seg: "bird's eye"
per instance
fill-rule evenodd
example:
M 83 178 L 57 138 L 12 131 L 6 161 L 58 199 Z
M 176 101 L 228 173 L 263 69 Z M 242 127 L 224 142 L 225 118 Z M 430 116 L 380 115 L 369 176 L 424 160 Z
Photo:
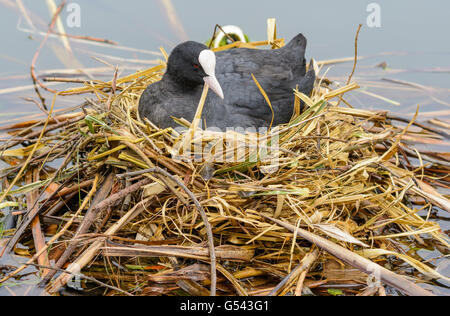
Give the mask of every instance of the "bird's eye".
M 200 68 L 199 67 L 199 65 L 195 63 L 194 62 L 193 67 L 196 69 Z

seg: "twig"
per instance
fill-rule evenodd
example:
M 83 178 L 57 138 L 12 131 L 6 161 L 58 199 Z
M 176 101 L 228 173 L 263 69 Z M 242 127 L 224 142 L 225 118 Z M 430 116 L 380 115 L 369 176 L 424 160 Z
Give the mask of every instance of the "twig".
M 303 287 L 304 285 L 304 281 L 306 277 L 307 273 L 307 272 L 305 269 L 300 275 L 298 279 L 298 281 L 294 294 L 296 296 L 301 296 L 302 294 Z
M 79 83 L 83 84 L 87 81 L 83 79 L 79 79 L 73 78 L 75 79 L 68 78 L 50 77 L 45 77 L 44 76 L 43 81 L 48 82 L 56 82 L 73 83 Z
M 360 31 L 362 27 L 362 24 L 359 24 L 355 38 L 355 43 L 354 45 L 355 47 L 354 62 L 351 74 L 350 74 L 348 79 L 347 81 L 347 85 L 349 85 L 354 74 L 356 69 L 358 58 L 358 39 Z M 344 95 L 340 95 L 339 98 L 339 102 L 338 100 L 337 106 L 339 105 L 341 101 L 342 101 L 351 108 L 353 108 L 350 104 L 344 101 L 343 96 Z
M 58 17 L 60 14 L 62 9 L 65 5 L 67 0 L 63 0 L 61 4 L 58 7 L 53 16 L 49 27 L 46 35 L 42 41 L 35 54 L 32 60 L 31 67 L 31 76 L 33 80 L 34 84 L 36 84 L 36 83 L 42 88 L 47 91 L 52 93 L 56 93 L 56 90 L 51 89 L 46 86 L 37 78 L 35 70 L 35 66 L 38 58 L 40 54 L 40 52 L 46 43 L 50 34 L 52 31 L 54 27 Z M 45 104 L 44 103 L 44 108 L 46 108 Z M 42 101 L 42 97 L 40 96 L 40 97 Z
M 95 208 L 95 205 L 106 198 L 106 196 L 110 193 L 112 186 L 114 182 L 115 175 L 112 171 L 106 178 L 91 204 L 76 232 L 73 238 L 75 240 L 81 235 L 85 234 L 89 229 L 92 225 L 96 219 L 98 214 L 101 209 Z M 57 262 L 55 266 L 57 268 L 63 267 L 66 262 L 76 249 L 79 244 L 75 242 L 71 242 L 64 252 L 60 257 Z M 47 283 L 54 275 L 57 271 L 53 271 L 48 274 L 41 282 L 43 284 Z
M 235 42 L 235 41 L 229 34 L 224 31 L 222 27 L 218 24 L 216 24 L 214 30 L 213 36 L 209 44 L 209 49 L 211 49 L 212 45 L 218 34 L 217 33 L 217 28 L 219 28 L 231 42 Z
M 55 124 L 40 131 L 33 132 L 29 134 L 24 138 L 29 141 L 30 141 L 34 138 L 40 136 L 41 134 L 44 135 L 49 132 L 60 128 L 80 121 L 84 119 L 85 115 L 81 115 L 81 116 Z M 23 143 L 23 142 L 24 141 L 20 140 L 19 141 L 15 141 L 11 143 L 7 144 L 2 147 L 2 151 L 7 149 Z
M 421 156 L 422 160 L 430 162 L 437 165 L 441 165 L 450 168 L 450 162 L 433 158 L 426 154 L 422 153 L 421 152 Z M 399 149 L 403 150 L 407 154 L 413 157 L 418 158 L 419 158 L 418 154 L 413 150 L 409 149 L 405 147 L 399 146 Z
M 316 248 L 311 252 L 306 255 L 302 260 L 300 264 L 296 266 L 294 270 L 293 270 L 267 295 L 270 296 L 274 296 L 282 290 L 282 288 L 286 286 L 294 280 L 300 274 L 304 272 L 307 272 L 318 257 L 319 255 L 319 250 Z
M 45 241 L 44 236 L 42 232 L 41 225 L 39 217 L 35 217 L 31 223 L 33 239 L 36 251 L 38 252 L 45 247 Z M 36 202 L 38 198 L 39 194 L 38 190 L 33 190 L 26 195 L 28 212 L 32 212 L 34 210 L 31 208 L 37 208 Z M 39 172 L 37 168 L 32 171 L 28 172 L 26 182 L 28 183 L 32 183 L 39 180 Z M 42 265 L 48 265 L 49 262 L 46 254 L 42 252 L 42 255 L 37 258 L 38 263 Z M 46 269 L 41 272 L 44 277 L 49 271 Z
M 58 190 L 57 194 L 54 196 L 57 197 L 63 197 L 70 194 L 75 193 L 82 189 L 90 186 L 93 184 L 94 180 L 90 179 L 92 180 L 87 180 L 69 187 L 62 188 L 61 190 Z M 55 197 L 50 198 L 51 199 Z
M 429 126 L 427 126 L 418 122 L 414 122 L 413 125 L 414 125 L 428 131 L 439 135 L 444 137 L 448 139 L 450 139 L 450 134 L 442 130 L 436 129 Z M 394 120 L 396 121 L 400 121 L 405 123 L 409 123 L 410 121 L 410 119 L 404 118 L 388 113 L 386 115 L 387 120 L 388 119 Z
M 84 267 L 91 262 L 91 261 L 97 254 L 102 245 L 108 237 L 112 236 L 131 220 L 137 216 L 144 210 L 146 205 L 152 201 L 153 201 L 153 196 L 136 204 L 134 208 L 129 211 L 117 222 L 110 227 L 104 234 L 105 237 L 102 237 L 97 240 L 86 249 L 81 256 L 79 256 L 76 260 L 70 267 L 66 269 L 64 273 L 57 278 L 51 286 L 49 286 L 48 290 L 51 294 L 56 292 L 69 281 L 71 277 L 70 274 L 75 271 L 80 271 Z
M 65 37 L 77 39 L 91 41 L 96 42 L 113 45 L 118 45 L 118 43 L 114 41 L 106 39 L 99 38 L 88 36 L 71 35 L 71 34 L 57 32 L 55 31 L 51 31 L 51 33 L 52 33 L 59 36 L 63 36 Z
M 39 102 L 38 102 L 32 98 L 28 98 L 25 97 L 21 98 L 25 101 L 34 103 L 39 109 L 40 110 L 46 114 L 47 115 L 48 115 L 48 111 L 45 109 L 43 105 L 39 104 Z
M 8 187 L 0 198 L 0 204 L 6 197 L 14 186 L 21 177 L 27 166 L 30 161 L 35 153 L 39 145 L 52 113 L 56 99 L 57 94 L 55 94 L 52 103 L 49 114 L 46 120 L 43 128 L 39 136 L 37 141 L 33 147 L 24 164 Z M 0 257 L 2 257 L 5 251 L 10 248 L 11 243 L 8 242 L 8 246 L 4 248 L 2 252 L 0 253 Z M 34 216 L 28 217 L 26 221 L 28 226 L 30 224 L 36 214 Z M 25 229 L 23 225 L 18 231 L 23 232 Z M 19 238 L 13 239 L 10 240 L 15 240 L 16 243 Z M 17 237 L 17 234 L 14 235 Z
M 326 239 L 307 231 L 276 219 L 261 214 L 261 216 L 271 221 L 276 223 L 280 226 L 285 228 L 292 232 L 297 232 L 297 236 L 307 240 L 348 264 L 367 274 L 372 275 L 375 273 L 380 280 L 391 286 L 396 288 L 407 295 L 414 296 L 435 296 L 431 292 L 420 287 L 414 283 L 361 256 L 354 253 Z
M 58 202 L 52 205 L 51 208 L 44 212 L 43 216 L 52 216 L 58 212 L 62 207 L 67 206 L 67 203 L 79 192 L 73 192 L 65 198 L 61 197 L 61 200 Z
M 56 153 L 56 149 L 63 147 L 75 140 L 76 140 L 77 135 L 75 138 L 68 141 L 57 144 L 51 148 L 51 151 L 55 153 L 53 157 L 47 159 L 46 161 L 49 162 L 61 157 L 62 156 L 67 152 L 66 150 L 62 150 Z M 13 173 L 18 171 L 24 165 L 26 164 L 23 163 L 16 166 L 4 169 L 4 173 L 0 173 L 0 177 L 4 177 L 8 176 Z M 29 166 L 33 166 L 37 164 L 41 159 L 47 157 L 49 153 L 49 151 L 47 151 L 29 161 Z M 22 141 L 30 141 L 26 139 Z
M 151 182 L 151 179 L 146 178 L 112 195 L 108 198 L 99 203 L 93 207 L 93 210 L 102 210 L 116 205 L 128 195 L 140 189 Z
M 362 24 L 359 24 L 356 35 L 355 40 L 355 51 L 353 68 L 351 73 L 347 81 L 347 85 L 349 85 L 354 74 L 356 69 L 358 58 L 358 39 L 360 31 L 362 27 Z
M 40 198 L 37 198 L 29 213 L 28 211 L 25 219 L 20 226 L 15 232 L 12 238 L 8 241 L 7 245 L 4 249 L 0 255 L 0 258 L 6 250 L 8 253 L 15 245 L 18 241 L 25 230 L 31 223 L 41 210 L 41 208 L 35 208 L 35 206 L 38 202 Z M 58 169 L 52 176 L 48 184 L 42 191 L 41 195 L 43 194 L 49 185 L 53 182 L 60 170 L 61 170 L 70 162 L 74 149 L 70 151 L 66 156 L 64 161 Z M 19 175 L 23 172 L 29 162 L 29 159 L 24 165 L 17 176 L 16 176 L 15 180 L 18 179 Z M 42 204 L 44 205 L 51 199 L 53 195 L 55 195 L 57 191 L 56 191 Z M 10 189 L 14 183 L 11 184 L 6 193 L 5 196 L 8 194 Z M 33 151 L 29 157 L 29 158 L 33 155 Z
M 118 177 L 134 176 L 141 175 L 147 173 L 155 173 L 163 176 L 168 178 L 177 183 L 188 195 L 193 201 L 197 209 L 201 216 L 204 223 L 208 238 L 208 243 L 210 255 L 211 267 L 211 296 L 216 296 L 217 273 L 216 270 L 216 258 L 214 246 L 214 242 L 211 225 L 210 224 L 206 213 L 200 203 L 192 192 L 188 189 L 184 183 L 177 178 L 173 176 L 166 171 L 157 167 L 144 170 L 118 175 Z
M 59 232 L 50 239 L 45 247 L 39 251 L 26 263 L 22 265 L 22 266 L 0 280 L 0 283 L 2 283 L 24 270 L 28 265 L 32 263 L 43 253 L 57 240 L 67 231 L 74 222 L 76 218 L 80 215 L 90 198 L 96 191 L 97 187 L 98 178 L 97 176 L 94 180 L 93 186 L 85 199 L 82 204 L 77 211 Z
M 92 282 L 96 283 L 101 286 L 104 287 L 117 291 L 124 294 L 128 296 L 135 296 L 130 293 L 123 290 L 114 286 L 109 285 L 98 280 L 94 278 L 84 275 L 80 273 L 67 272 L 66 270 L 54 267 L 44 265 L 29 263 L 28 265 L 34 266 L 38 268 L 42 268 L 47 269 L 54 270 L 55 274 L 57 272 L 61 272 L 68 273 L 76 277 L 79 277 Z
M 233 274 L 227 271 L 224 267 L 219 264 L 217 264 L 217 268 L 220 273 L 227 279 L 229 280 L 229 281 L 233 286 L 239 296 L 249 296 L 247 292 L 239 282 L 233 275 Z

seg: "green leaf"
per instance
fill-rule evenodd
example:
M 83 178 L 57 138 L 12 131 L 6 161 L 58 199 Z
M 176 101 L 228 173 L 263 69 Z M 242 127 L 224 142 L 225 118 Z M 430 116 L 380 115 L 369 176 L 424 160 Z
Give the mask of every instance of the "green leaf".
M 336 289 L 329 289 L 327 290 L 330 295 L 335 296 L 342 296 L 343 294 L 342 290 Z
M 88 114 L 85 118 L 86 123 L 88 126 L 91 132 L 91 133 L 95 133 L 95 131 L 92 123 L 96 123 L 109 130 L 115 134 L 119 136 L 120 136 L 120 134 L 101 120 L 93 116 L 89 115 Z
M 88 127 L 90 132 L 93 134 L 95 133 L 95 130 L 93 124 L 91 120 L 88 120 L 87 116 L 85 119 L 85 121 Z
M 0 203 L 0 209 L 2 209 L 10 207 L 18 207 L 19 205 L 19 203 L 15 202 L 3 202 L 5 203 Z
M 127 267 L 125 268 L 132 270 L 141 270 L 139 271 L 145 270 L 144 267 L 145 266 L 139 265 L 134 265 L 128 264 L 124 266 Z

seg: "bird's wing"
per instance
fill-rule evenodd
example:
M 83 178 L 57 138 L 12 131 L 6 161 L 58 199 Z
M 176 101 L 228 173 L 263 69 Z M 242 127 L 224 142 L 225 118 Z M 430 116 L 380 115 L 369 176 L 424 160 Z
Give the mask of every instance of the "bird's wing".
M 217 59 L 216 74 L 242 78 L 249 77 L 253 74 L 257 77 L 275 80 L 298 81 L 305 73 L 306 65 L 305 60 L 306 38 L 301 34 L 297 34 L 287 45 L 280 49 L 271 50 L 261 49 L 236 48 L 216 53 Z
M 216 74 L 236 79 L 243 78 L 251 78 L 251 73 L 259 80 L 258 78 L 265 78 L 275 80 L 293 80 L 295 76 L 293 69 L 293 64 L 286 60 L 285 56 L 276 51 L 248 49 L 234 49 L 218 53 L 217 57 Z

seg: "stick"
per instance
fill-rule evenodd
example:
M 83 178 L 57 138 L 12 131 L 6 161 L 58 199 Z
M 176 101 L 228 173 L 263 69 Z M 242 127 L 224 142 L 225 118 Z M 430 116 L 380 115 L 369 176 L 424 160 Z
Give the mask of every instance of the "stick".
M 298 275 L 308 271 L 319 255 L 319 252 L 317 248 L 311 252 L 306 255 L 302 260 L 300 264 L 296 266 L 294 270 L 293 270 L 267 295 L 270 296 L 274 296 L 278 294 L 282 289 L 284 287 L 293 281 Z
M 164 176 L 170 179 L 178 184 L 188 195 L 193 201 L 197 209 L 201 216 L 205 226 L 208 238 L 208 245 L 210 253 L 211 269 L 211 296 L 216 296 L 217 273 L 216 270 L 216 259 L 212 229 L 207 217 L 206 213 L 200 203 L 192 192 L 186 187 L 184 183 L 177 178 L 173 176 L 166 171 L 157 167 L 153 168 L 124 174 L 118 175 L 120 177 L 135 176 L 147 173 L 156 173 Z
M 349 85 L 354 74 L 356 69 L 358 58 L 358 39 L 360 31 L 362 27 L 362 24 L 359 24 L 357 31 L 357 33 L 355 39 L 355 48 L 354 63 L 352 71 L 348 79 L 347 84 L 348 85 Z
M 348 79 L 347 81 L 347 85 L 349 85 L 354 74 L 356 69 L 358 58 L 358 39 L 362 24 L 359 24 L 355 38 L 355 47 L 354 62 L 351 74 L 350 74 Z M 342 101 L 351 108 L 353 108 L 349 103 L 345 102 L 343 98 L 343 94 L 342 93 L 339 97 L 339 100 L 337 104 L 338 107 L 341 101 Z
M 42 232 L 40 220 L 37 215 L 33 220 L 31 224 L 33 239 L 36 251 L 36 252 L 40 252 L 45 246 L 45 240 L 44 236 Z M 36 205 L 36 201 L 38 198 L 39 194 L 38 190 L 34 190 L 26 195 L 28 212 L 32 212 L 34 208 L 38 208 L 38 205 Z M 39 180 L 39 173 L 38 169 L 34 169 L 33 171 L 28 173 L 26 177 L 26 183 L 32 183 Z M 41 265 L 48 265 L 49 261 L 46 253 L 42 253 L 37 259 L 38 263 Z M 50 270 L 44 269 L 42 272 L 42 276 L 45 276 Z
M 216 24 L 214 30 L 213 37 L 212 37 L 208 48 L 211 49 L 212 45 L 216 38 L 218 34 L 217 33 L 217 29 L 218 27 L 233 44 L 235 41 L 229 34 L 224 31 L 222 27 L 218 24 Z
M 105 287 L 119 292 L 124 294 L 128 296 L 135 296 L 119 288 L 109 285 L 98 280 L 94 278 L 78 273 L 70 273 L 73 276 L 79 277 L 98 284 L 103 287 Z M 26 265 L 31 265 L 39 268 L 43 268 L 53 270 L 56 272 L 63 272 L 68 273 L 66 270 L 49 266 L 34 264 L 31 263 Z
M 79 226 L 73 238 L 71 239 L 75 240 L 81 235 L 85 234 L 90 228 L 96 219 L 98 214 L 101 209 L 96 209 L 95 206 L 99 201 L 104 200 L 111 190 L 112 186 L 114 182 L 115 175 L 112 171 L 107 177 L 100 188 L 86 213 L 82 222 Z M 79 244 L 75 242 L 71 242 L 64 252 L 60 257 L 56 263 L 55 267 L 59 269 L 64 266 L 64 265 L 70 257 L 75 251 L 78 245 Z M 41 283 L 45 284 L 56 274 L 57 270 L 54 270 L 47 275 L 42 281 Z
M 445 137 L 446 139 L 450 139 L 450 134 L 442 130 L 436 129 L 429 126 L 427 126 L 418 122 L 415 122 L 412 124 L 423 129 L 439 135 Z M 387 120 L 388 119 L 399 121 L 406 123 L 410 123 L 410 119 L 404 118 L 388 113 L 386 116 Z
M 40 208 L 35 207 L 39 199 L 38 197 L 35 202 L 30 212 L 27 212 L 24 220 L 21 224 L 19 228 L 15 231 L 13 236 L 8 242 L 4 250 L 0 254 L 0 258 L 4 253 L 5 251 L 9 252 L 16 244 L 25 230 L 31 223 L 34 219 L 41 211 L 42 207 Z M 63 163 L 58 169 L 51 177 L 49 182 L 46 187 L 42 191 L 41 196 L 52 182 L 53 182 L 59 172 L 69 163 L 74 149 L 67 154 Z M 17 180 L 26 167 L 34 153 L 36 146 L 35 146 L 29 156 L 27 160 L 10 186 L 4 196 L 8 194 L 11 188 Z M 48 199 L 42 204 L 44 205 L 55 195 L 57 191 L 54 191 Z M 41 136 L 36 144 L 37 146 L 39 143 Z
M 140 202 L 122 217 L 118 222 L 113 225 L 105 232 L 104 237 L 102 237 L 97 240 L 87 249 L 84 252 L 77 260 L 66 269 L 65 272 L 58 277 L 53 284 L 50 285 L 48 289 L 49 293 L 56 293 L 63 286 L 72 278 L 71 273 L 79 273 L 97 254 L 102 245 L 107 238 L 114 235 L 117 232 L 125 225 L 130 221 L 141 213 L 145 209 L 145 205 L 153 200 L 153 196 L 149 198 Z
M 292 232 L 297 231 L 297 236 L 301 237 L 307 240 L 343 261 L 361 271 L 370 275 L 377 274 L 380 280 L 389 285 L 396 288 L 407 295 L 412 296 L 434 296 L 434 294 L 420 287 L 414 283 L 361 256 L 354 253 L 326 239 L 307 231 L 276 219 L 271 218 L 267 216 L 261 215 L 263 217 L 278 224 L 278 225 L 287 229 Z
M 47 91 L 52 93 L 56 93 L 56 91 L 51 89 L 47 87 L 37 78 L 35 70 L 35 66 L 40 53 L 40 52 L 44 46 L 47 41 L 49 36 L 53 29 L 58 19 L 58 17 L 62 9 L 65 5 L 67 0 L 63 0 L 61 4 L 59 5 L 54 14 L 46 35 L 42 41 L 35 54 L 32 60 L 31 69 L 31 76 L 35 85 L 36 83 L 40 86 Z M 40 96 L 40 97 L 42 101 L 42 97 Z M 36 88 L 37 92 L 39 91 Z
M 44 135 L 49 132 L 71 124 L 76 123 L 84 119 L 85 115 L 84 114 L 80 116 L 61 122 L 46 128 L 44 130 L 33 132 L 25 136 L 25 140 L 31 141 L 33 138 L 37 137 L 42 133 Z M 21 141 L 16 141 L 8 144 L 2 147 L 2 150 L 5 150 L 20 144 L 24 142 L 24 140 L 19 140 Z
M 146 178 L 146 179 L 140 181 L 112 195 L 98 204 L 94 206 L 93 210 L 100 210 L 105 209 L 109 207 L 115 206 L 118 203 L 128 195 L 140 189 L 151 182 L 151 179 Z
M 69 187 L 65 187 L 60 190 L 58 190 L 57 194 L 53 197 L 50 199 L 57 198 L 61 198 L 73 193 L 77 193 L 78 191 L 82 189 L 90 186 L 93 184 L 94 180 L 90 179 L 92 180 L 87 180 Z
M 27 268 L 28 265 L 32 263 L 58 239 L 68 230 L 75 220 L 81 213 L 87 204 L 90 198 L 96 191 L 97 187 L 98 177 L 96 176 L 92 187 L 86 198 L 84 200 L 82 204 L 77 211 L 73 216 L 66 224 L 56 235 L 52 237 L 45 247 L 38 252 L 26 263 L 7 276 L 0 280 L 0 283 L 6 282 L 7 280 L 16 275 L 22 271 Z
M 89 36 L 85 36 L 73 35 L 65 33 L 61 33 L 54 31 L 51 32 L 54 34 L 60 36 L 77 39 L 91 41 L 117 46 L 118 44 L 117 42 L 107 39 L 93 37 Z

